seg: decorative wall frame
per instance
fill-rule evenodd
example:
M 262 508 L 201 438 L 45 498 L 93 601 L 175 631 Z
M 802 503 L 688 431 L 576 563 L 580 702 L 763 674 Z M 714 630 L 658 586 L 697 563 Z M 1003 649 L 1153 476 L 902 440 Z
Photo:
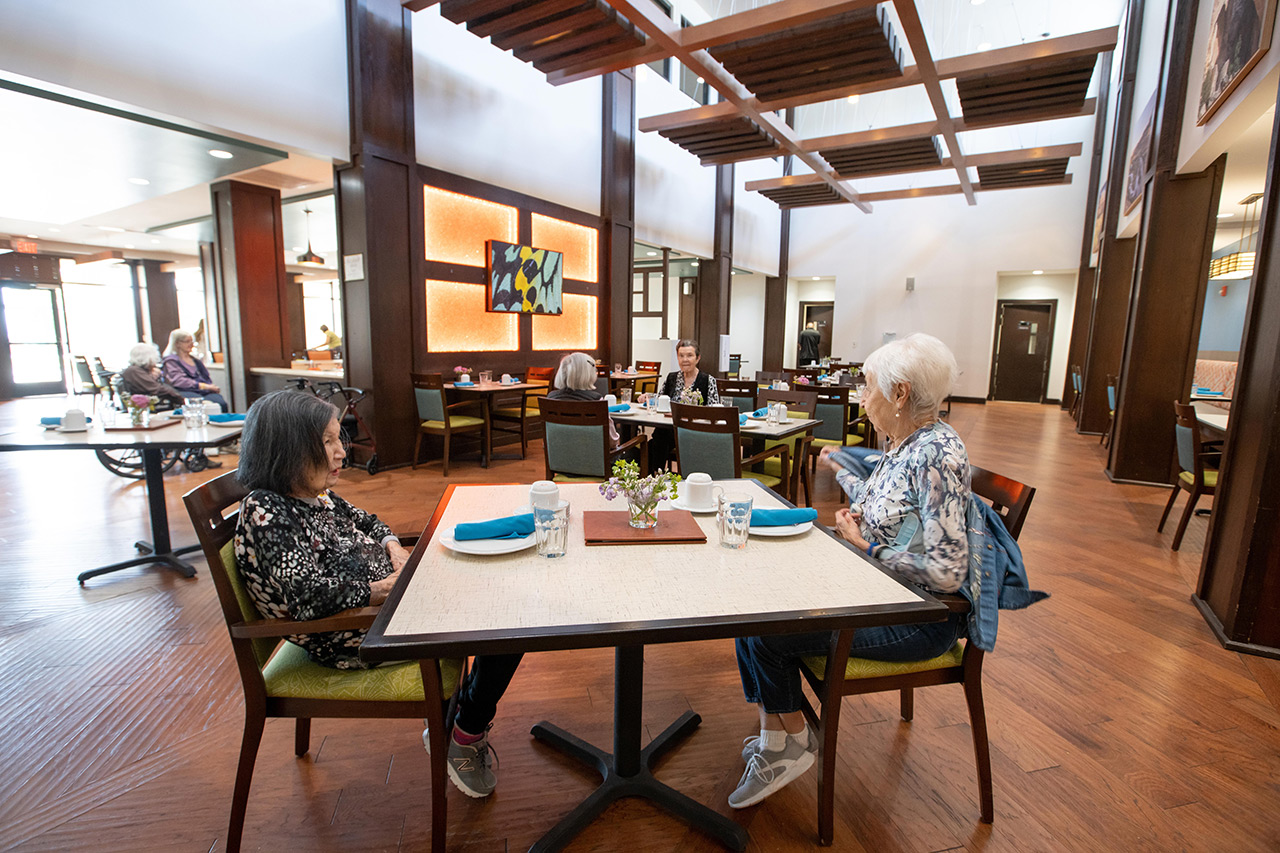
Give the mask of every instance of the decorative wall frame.
M 1270 47 L 1278 0 L 1214 0 L 1211 16 L 1204 70 L 1199 96 L 1197 125 L 1205 125 Z
M 563 253 L 554 251 L 489 239 L 486 243 L 489 292 L 487 310 L 493 312 L 513 312 L 539 314 L 563 314 Z

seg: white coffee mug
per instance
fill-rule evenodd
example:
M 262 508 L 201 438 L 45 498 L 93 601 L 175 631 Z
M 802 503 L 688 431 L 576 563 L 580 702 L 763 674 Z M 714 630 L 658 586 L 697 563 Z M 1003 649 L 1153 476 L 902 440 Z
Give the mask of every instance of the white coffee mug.
M 671 410 L 671 396 L 663 394 L 658 397 L 657 407 L 657 411 L 661 413 L 670 412 Z
M 700 472 L 690 473 L 682 485 L 682 494 L 685 504 L 691 508 L 707 510 L 715 509 L 717 496 L 716 492 L 723 493 L 722 487 L 712 485 L 711 475 Z
M 607 394 L 604 398 L 607 404 L 607 406 L 612 407 L 617 405 L 617 397 L 613 394 Z
M 560 498 L 558 486 L 554 482 L 547 480 L 541 480 L 533 483 L 530 489 L 530 504 L 532 508 L 554 509 L 559 505 Z
M 85 429 L 87 425 L 86 418 L 84 411 L 77 408 L 73 408 L 66 411 L 62 419 L 61 426 L 63 430 L 70 431 L 81 431 Z
M 503 373 L 501 377 L 501 384 L 513 384 L 514 381 L 511 375 L 507 373 Z

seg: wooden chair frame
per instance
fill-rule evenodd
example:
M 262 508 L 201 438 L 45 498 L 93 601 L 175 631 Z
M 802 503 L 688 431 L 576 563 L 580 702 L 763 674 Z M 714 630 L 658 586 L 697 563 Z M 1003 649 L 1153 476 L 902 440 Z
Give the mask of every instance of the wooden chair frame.
M 752 442 L 754 438 L 741 435 L 739 427 L 739 411 L 723 406 L 698 406 L 679 403 L 672 401 L 672 421 L 677 463 L 682 477 L 687 476 L 685 466 L 680 463 L 679 430 L 683 428 L 702 432 L 735 435 L 735 445 L 741 449 Z M 781 458 L 783 471 L 789 470 L 790 449 L 784 445 L 778 445 L 743 459 L 741 452 L 734 455 L 734 479 L 741 478 L 743 470 L 766 459 L 776 456 Z M 786 496 L 794 503 L 793 496 Z
M 804 491 L 806 505 L 812 506 L 811 493 L 811 477 L 809 468 L 805 464 L 812 442 L 812 433 L 796 437 L 797 453 L 793 455 L 794 466 L 784 469 L 792 502 L 798 504 L 799 491 L 802 483 Z M 810 419 L 815 417 L 818 396 L 816 390 L 785 390 L 759 389 L 756 398 L 757 409 L 777 401 L 785 403 L 788 409 L 788 413 L 797 412 Z M 781 441 L 792 441 L 789 437 Z
M 491 413 L 491 432 L 518 434 L 521 442 L 521 460 L 527 458 L 528 439 L 533 427 L 541 422 L 540 400 L 549 392 L 550 377 L 544 380 L 540 371 L 539 379 L 534 380 L 532 375 L 535 370 L 542 371 L 550 371 L 553 378 L 555 368 L 528 368 L 529 378 L 527 382 L 546 381 L 549 386 L 531 389 L 524 389 L 520 392 L 519 407 L 520 413 L 518 417 L 502 413 L 503 409 L 515 409 L 514 405 L 502 406 L 496 398 Z M 499 423 L 517 425 L 512 427 L 498 427 Z M 510 402 L 514 403 L 514 396 Z
M 750 398 L 753 404 L 752 411 L 755 407 L 754 401 L 758 391 L 758 384 L 753 380 L 735 379 L 717 379 L 717 389 L 722 402 L 727 398 Z
M 637 379 L 635 385 L 635 394 L 646 393 L 657 393 L 661 387 L 663 380 L 660 361 L 642 361 L 636 360 L 635 365 L 637 372 L 652 372 L 657 374 L 656 378 L 650 379 Z
M 821 771 L 818 794 L 819 842 L 824 845 L 832 844 L 834 825 L 834 791 L 837 739 L 842 697 L 896 690 L 900 692 L 900 715 L 907 723 L 913 719 L 915 688 L 959 682 L 963 688 L 970 717 L 980 798 L 981 822 L 993 823 L 994 813 L 989 744 L 982 691 L 981 676 L 984 652 L 966 640 L 960 665 L 911 673 L 860 679 L 846 679 L 845 674 L 853 637 L 853 630 L 833 631 L 823 676 L 819 678 L 803 663 L 800 669 L 820 702 L 820 712 L 816 714 L 807 700 L 804 710 L 806 717 L 818 733 L 820 743 L 818 761 Z M 976 466 L 971 466 L 971 481 L 974 494 L 987 499 L 1002 516 L 1009 534 L 1016 539 L 1020 533 L 1035 492 L 1034 488 Z M 934 593 L 934 597 L 943 602 L 952 613 L 967 613 L 970 609 L 969 601 L 960 594 L 946 595 Z
M 246 622 L 220 553 L 234 535 L 239 509 L 227 510 L 237 506 L 248 492 L 230 471 L 188 492 L 183 498 L 208 564 L 227 626 L 244 691 L 246 717 L 233 794 L 226 847 L 227 853 L 239 853 L 248 799 L 256 758 L 267 717 L 295 718 L 295 754 L 300 758 L 308 753 L 312 718 L 398 718 L 427 720 L 431 750 L 432 851 L 444 853 L 446 837 L 446 770 L 447 742 L 461 681 L 445 691 L 438 660 L 418 661 L 424 690 L 424 701 L 390 701 L 311 699 L 269 696 L 252 644 L 255 639 L 275 639 L 277 648 L 284 638 L 295 634 L 370 628 L 380 608 L 372 607 L 358 608 L 318 620 L 262 619 Z M 443 698 L 447 691 L 451 696 L 447 710 Z
M 418 468 L 421 442 L 424 434 L 440 435 L 443 439 L 442 468 L 445 478 L 449 473 L 450 446 L 452 434 L 482 431 L 481 444 L 482 467 L 488 468 L 491 451 L 491 423 L 488 408 L 483 400 L 467 400 L 447 405 L 444 409 L 444 427 L 425 427 L 420 417 L 411 470 Z M 443 378 L 439 373 L 411 373 L 412 387 L 445 393 Z M 469 409 L 475 409 L 484 423 L 459 427 L 451 427 L 449 417 L 450 413 L 462 414 Z
M 1194 513 L 1196 503 L 1202 495 L 1214 496 L 1217 487 L 1205 484 L 1206 456 L 1218 456 L 1218 454 L 1205 451 L 1206 446 L 1214 447 L 1217 443 L 1207 443 L 1202 441 L 1194 406 L 1174 401 L 1175 420 L 1178 426 L 1187 427 L 1191 432 L 1193 459 L 1193 483 L 1189 485 L 1179 476 L 1176 480 L 1159 522 L 1157 532 L 1162 532 L 1173 505 L 1180 491 L 1186 490 L 1189 494 L 1188 500 L 1175 532 L 1171 550 L 1178 551 L 1189 520 Z M 1179 462 L 1179 470 L 1185 470 Z
M 606 473 L 603 479 L 607 479 L 613 463 L 626 452 L 638 448 L 640 472 L 646 471 L 648 462 L 648 436 L 642 433 L 614 448 L 610 447 L 608 407 L 606 401 L 557 400 L 544 398 L 540 404 L 544 423 L 577 426 L 599 427 L 602 435 L 602 456 Z M 551 480 L 556 473 L 577 477 L 590 476 L 579 473 L 555 470 L 552 466 L 549 443 L 544 438 L 545 479 Z
M 860 409 L 860 403 L 851 400 L 851 387 L 838 386 L 829 388 L 817 388 L 816 393 L 815 413 L 817 404 L 844 405 L 842 440 L 841 446 L 848 446 L 848 436 L 856 431 L 857 426 L 863 425 L 865 429 L 862 447 L 875 448 L 876 444 L 874 427 L 867 416 L 858 416 L 857 413 Z M 818 453 L 809 453 L 810 472 L 816 471 Z
M 1106 377 L 1106 386 L 1109 408 L 1109 417 L 1107 425 L 1100 439 L 1100 444 L 1105 447 L 1109 447 L 1112 439 L 1112 432 L 1114 427 L 1116 402 L 1117 376 L 1108 374 Z

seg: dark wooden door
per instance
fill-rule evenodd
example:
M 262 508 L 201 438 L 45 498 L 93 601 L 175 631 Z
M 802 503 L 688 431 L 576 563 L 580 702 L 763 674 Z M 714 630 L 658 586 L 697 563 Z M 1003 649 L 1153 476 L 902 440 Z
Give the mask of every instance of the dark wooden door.
M 806 302 L 801 304 L 801 317 L 800 330 L 804 329 L 808 322 L 816 322 L 816 330 L 820 333 L 819 350 L 819 359 L 831 356 L 832 336 L 831 331 L 834 307 L 834 303 L 830 302 L 814 303 Z
M 1055 301 L 1033 302 L 1002 300 L 997 304 L 997 329 L 991 381 L 991 398 L 998 400 L 1029 402 L 1043 402 L 1045 398 L 1052 344 Z

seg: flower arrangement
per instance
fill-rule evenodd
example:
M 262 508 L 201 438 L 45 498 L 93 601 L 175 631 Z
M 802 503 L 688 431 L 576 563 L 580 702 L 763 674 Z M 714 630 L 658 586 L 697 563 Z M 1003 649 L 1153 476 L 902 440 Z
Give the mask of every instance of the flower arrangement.
M 795 379 L 795 384 L 800 385 L 807 385 L 811 383 L 808 377 L 803 375 L 797 375 Z
M 691 387 L 685 387 L 676 398 L 676 402 L 688 405 L 703 405 L 703 398 L 701 392 Z
M 638 528 L 650 528 L 656 525 L 657 504 L 664 499 L 674 499 L 677 495 L 677 486 L 681 477 L 669 471 L 663 471 L 644 477 L 640 476 L 638 463 L 619 459 L 614 464 L 611 477 L 599 486 L 600 493 L 609 501 L 621 495 L 627 500 L 630 516 L 629 525 Z
M 455 375 L 460 376 L 464 374 L 470 374 L 474 371 L 472 368 L 460 365 L 458 365 L 453 368 Z
M 146 424 L 159 401 L 159 397 L 142 394 L 134 394 L 125 398 L 125 405 L 130 414 L 131 422 L 134 426 L 141 426 Z

